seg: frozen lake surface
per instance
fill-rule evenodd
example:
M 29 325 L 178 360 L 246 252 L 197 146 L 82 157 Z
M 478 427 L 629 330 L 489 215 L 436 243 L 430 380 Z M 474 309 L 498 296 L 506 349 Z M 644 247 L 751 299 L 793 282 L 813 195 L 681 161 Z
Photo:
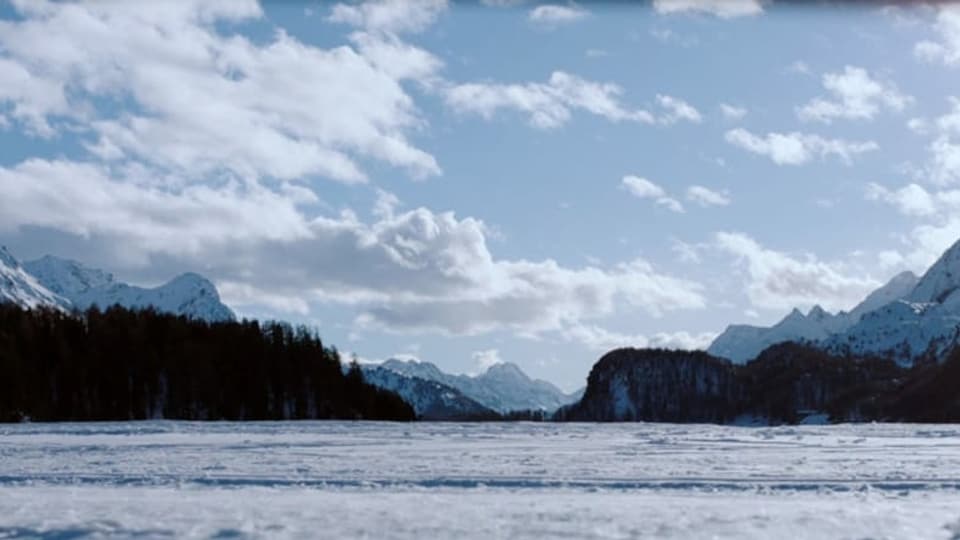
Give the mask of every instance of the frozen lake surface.
M 129 423 L 0 425 L 0 538 L 194 537 L 401 538 L 960 538 L 960 425 L 862 425 L 753 428 L 658 424 L 408 424 L 317 422 L 240 423 L 139 422 Z

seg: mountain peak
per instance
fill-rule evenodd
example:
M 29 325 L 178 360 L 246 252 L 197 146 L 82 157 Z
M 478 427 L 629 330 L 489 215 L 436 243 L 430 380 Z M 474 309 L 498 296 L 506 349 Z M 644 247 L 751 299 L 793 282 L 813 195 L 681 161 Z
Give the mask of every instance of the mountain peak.
M 960 287 L 960 241 L 957 241 L 933 264 L 921 278 L 907 298 L 910 302 L 925 303 L 941 303 Z
M 69 297 L 78 295 L 95 288 L 107 286 L 115 281 L 113 275 L 98 269 L 90 268 L 77 261 L 49 255 L 45 255 L 39 259 L 25 263 L 24 267 L 30 274 L 34 276 L 50 290 L 62 296 Z
M 187 272 L 176 277 L 167 283 L 164 287 L 173 288 L 180 290 L 192 291 L 201 296 L 208 296 L 219 299 L 219 294 L 215 286 L 210 280 L 203 276 L 192 272 Z
M 486 376 L 502 378 L 516 378 L 525 380 L 529 380 L 529 377 L 522 371 L 520 367 L 513 363 L 507 362 L 499 362 L 490 366 L 482 376 Z
M 9 302 L 25 308 L 34 308 L 45 307 L 63 310 L 69 306 L 69 302 L 42 285 L 36 278 L 28 273 L 6 247 L 0 245 L 0 302 Z

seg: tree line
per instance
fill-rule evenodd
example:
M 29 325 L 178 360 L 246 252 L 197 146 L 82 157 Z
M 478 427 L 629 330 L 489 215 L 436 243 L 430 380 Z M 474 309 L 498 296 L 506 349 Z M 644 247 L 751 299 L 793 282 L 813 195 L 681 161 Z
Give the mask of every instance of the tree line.
M 391 420 L 413 420 L 414 410 L 396 394 L 365 383 L 362 372 L 356 364 L 344 372 L 337 349 L 325 346 L 315 331 L 283 323 L 250 321 L 213 323 L 148 310 L 129 310 L 117 306 L 101 311 L 95 308 L 80 314 L 66 314 L 52 309 L 27 310 L 11 304 L 0 304 L 0 421 L 62 421 L 166 419 L 207 420 L 366 419 Z

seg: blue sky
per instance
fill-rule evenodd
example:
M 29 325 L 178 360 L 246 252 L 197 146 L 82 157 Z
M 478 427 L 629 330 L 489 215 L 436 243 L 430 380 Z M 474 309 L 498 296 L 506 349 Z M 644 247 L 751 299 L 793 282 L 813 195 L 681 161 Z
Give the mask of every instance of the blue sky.
M 960 63 L 960 8 L 951 4 L 910 7 L 795 7 L 750 1 L 659 0 L 650 4 L 378 2 L 170 2 L 144 4 L 12 2 L 0 8 L 0 242 L 25 260 L 51 252 L 106 269 L 135 284 L 157 284 L 187 270 L 208 275 L 240 315 L 316 324 L 328 341 L 371 361 L 401 355 L 432 361 L 453 372 L 475 372 L 498 360 L 516 362 L 530 373 L 570 389 L 579 387 L 597 356 L 616 345 L 703 347 L 729 323 L 770 324 L 795 307 L 846 309 L 902 269 L 921 272 L 960 235 L 960 103 L 955 99 Z

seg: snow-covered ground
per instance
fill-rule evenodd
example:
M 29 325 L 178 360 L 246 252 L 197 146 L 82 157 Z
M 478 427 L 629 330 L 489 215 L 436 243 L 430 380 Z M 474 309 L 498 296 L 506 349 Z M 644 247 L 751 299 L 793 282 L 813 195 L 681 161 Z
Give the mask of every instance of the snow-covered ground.
M 268 423 L 148 423 L 0 425 L 0 538 L 156 537 L 463 538 L 631 538 L 635 537 L 682 538 L 960 538 L 960 425 L 861 425 L 766 428 L 641 424 L 407 424 L 296 422 Z

